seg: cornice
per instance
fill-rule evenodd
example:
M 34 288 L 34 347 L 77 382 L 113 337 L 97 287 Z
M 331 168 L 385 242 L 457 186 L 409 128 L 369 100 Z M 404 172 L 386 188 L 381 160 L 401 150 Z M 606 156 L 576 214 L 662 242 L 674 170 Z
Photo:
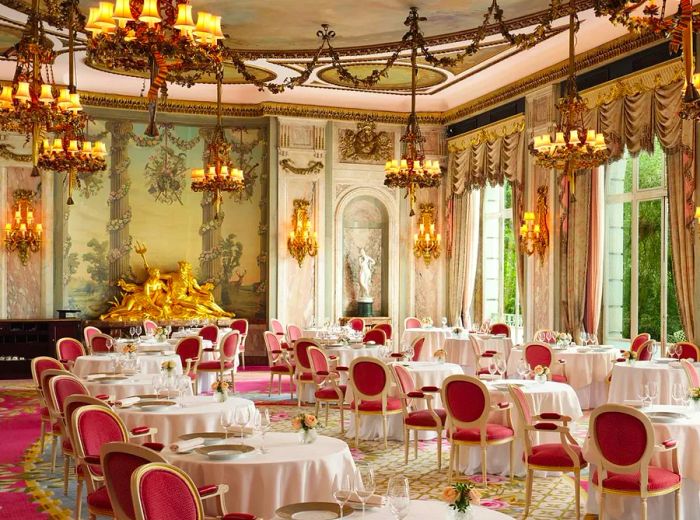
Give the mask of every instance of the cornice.
M 459 152 L 471 147 L 475 147 L 487 142 L 493 142 L 500 138 L 519 132 L 523 131 L 525 127 L 525 117 L 522 113 L 508 118 L 489 125 L 483 126 L 476 130 L 448 139 L 448 152 Z

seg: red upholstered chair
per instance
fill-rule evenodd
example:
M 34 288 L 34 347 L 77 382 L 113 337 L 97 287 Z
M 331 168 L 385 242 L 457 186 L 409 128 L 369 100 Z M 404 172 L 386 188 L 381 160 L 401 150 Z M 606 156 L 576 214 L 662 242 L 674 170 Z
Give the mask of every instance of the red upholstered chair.
M 287 336 L 288 341 L 292 343 L 302 338 L 304 333 L 300 327 L 296 325 L 291 324 L 287 326 Z
M 52 464 L 51 471 L 55 471 L 55 464 L 57 448 L 57 444 L 60 438 L 59 412 L 55 410 L 50 393 L 50 380 L 59 375 L 67 375 L 72 376 L 72 374 L 66 370 L 50 369 L 46 369 L 41 372 L 40 380 L 41 392 L 44 397 L 51 427 L 47 432 L 51 437 L 51 456 Z
M 56 348 L 57 357 L 65 367 L 67 369 L 71 368 L 77 358 L 86 354 L 84 346 L 77 340 L 73 338 L 62 338 L 58 340 L 57 339 Z
M 45 435 L 47 431 L 51 431 L 52 422 L 48 407 L 46 403 L 46 396 L 44 396 L 41 385 L 41 375 L 46 370 L 63 370 L 64 366 L 61 362 L 54 358 L 44 356 L 40 356 L 32 359 L 31 366 L 32 378 L 39 397 L 40 405 L 40 418 L 41 422 L 40 439 L 40 449 L 42 454 L 45 446 Z
M 363 415 L 374 416 L 380 415 L 382 419 L 383 434 L 385 450 L 388 446 L 387 439 L 387 416 L 403 413 L 401 399 L 390 396 L 393 379 L 392 373 L 386 364 L 374 357 L 357 357 L 351 363 L 349 369 L 349 380 L 353 393 L 353 400 L 350 406 L 352 412 L 355 416 L 355 447 L 357 448 L 359 441 L 359 432 L 361 428 L 361 419 Z
M 654 428 L 649 418 L 641 411 L 628 406 L 612 404 L 598 406 L 591 414 L 589 432 L 591 439 L 591 447 L 595 456 L 597 467 L 592 476 L 592 484 L 599 487 L 600 499 L 599 519 L 605 520 L 605 494 L 635 495 L 641 498 L 641 520 L 647 520 L 647 499 L 653 497 L 675 492 L 675 519 L 680 520 L 680 502 L 681 476 L 678 468 L 676 440 L 668 439 L 656 445 Z M 670 459 L 671 469 L 651 465 L 651 458 L 659 454 L 667 454 L 666 461 Z
M 392 339 L 393 329 L 391 324 L 387 323 L 382 323 L 375 325 L 372 330 L 380 330 L 384 331 L 386 338 L 387 341 L 390 341 Z
M 198 332 L 198 336 L 204 340 L 212 341 L 212 348 L 216 350 L 219 333 L 219 329 L 217 325 L 211 324 L 202 327 Z
M 539 342 L 547 344 L 552 344 L 556 343 L 554 332 L 550 329 L 540 329 L 534 334 L 533 338 L 533 342 Z
M 648 361 L 652 359 L 652 353 L 651 349 L 655 341 L 650 339 L 640 345 L 636 352 L 637 352 L 637 360 L 642 361 Z
M 673 356 L 679 359 L 689 359 L 695 362 L 700 361 L 700 348 L 694 344 L 689 342 L 677 342 L 676 345 L 681 347 L 681 354 Z
M 700 387 L 700 376 L 692 362 L 687 359 L 681 359 L 680 362 L 684 370 L 687 377 L 689 386 L 694 388 Z
M 643 344 L 651 339 L 650 334 L 646 333 L 641 333 L 636 336 L 632 341 L 630 347 L 631 351 L 637 352 L 642 345 Z
M 478 377 L 484 375 L 491 375 L 487 365 L 492 362 L 492 358 L 497 354 L 495 351 L 489 351 L 481 352 L 479 345 L 476 341 L 469 341 L 469 346 L 472 350 L 474 358 L 476 362 L 475 371 L 475 375 Z
M 115 343 L 112 337 L 106 334 L 97 333 L 92 336 L 91 341 L 89 345 L 89 349 L 91 353 L 102 353 L 111 352 L 107 345 L 110 344 L 113 350 Z
M 180 358 L 183 369 L 183 374 L 189 377 L 192 381 L 193 389 L 193 393 L 197 395 L 197 378 L 196 374 L 202 353 L 202 336 L 189 336 L 181 339 L 177 344 L 175 351 Z
M 143 322 L 143 328 L 145 335 L 149 336 L 153 336 L 158 328 L 158 324 L 152 320 L 146 318 Z
M 341 434 L 344 433 L 344 412 L 343 408 L 347 386 L 339 384 L 340 378 L 339 371 L 347 370 L 348 367 L 336 366 L 334 371 L 330 365 L 329 360 L 325 353 L 319 348 L 315 346 L 310 346 L 307 350 L 313 379 L 316 389 L 314 394 L 316 403 L 316 414 L 318 417 L 320 404 L 325 404 L 326 412 L 326 425 L 328 422 L 328 412 L 331 404 L 336 404 L 340 411 Z
M 241 364 L 244 370 L 245 368 L 245 354 L 246 342 L 249 328 L 248 319 L 234 319 L 230 325 L 231 329 L 237 331 L 239 334 L 239 345 L 238 352 L 241 357 Z
M 538 365 L 545 366 L 550 368 L 550 374 L 549 379 L 556 382 L 567 383 L 568 381 L 566 374 L 564 360 L 558 360 L 556 364 L 559 364 L 562 368 L 562 374 L 554 374 L 553 369 L 555 362 L 555 358 L 551 348 L 548 344 L 536 342 L 525 344 L 522 351 L 529 368 L 532 370 Z
M 434 409 L 432 403 L 435 393 L 439 393 L 439 387 L 424 387 L 420 389 L 416 388 L 415 382 L 411 374 L 404 366 L 394 363 L 391 367 L 400 395 L 402 406 L 404 429 L 404 446 L 405 464 L 409 463 L 408 458 L 410 439 L 410 432 L 414 431 L 414 457 L 417 458 L 418 446 L 418 435 L 420 431 L 435 431 L 437 435 L 437 448 L 438 470 L 441 470 L 442 448 L 442 433 L 446 423 L 446 411 L 442 409 Z M 415 406 L 417 402 L 423 402 L 425 407 L 420 409 Z
M 404 321 L 404 329 L 417 329 L 421 328 L 421 323 L 419 319 L 414 317 L 407 317 Z
M 503 323 L 493 323 L 490 328 L 490 333 L 494 335 L 500 334 L 504 334 L 506 337 L 511 338 L 511 333 L 510 328 L 507 324 Z
M 349 322 L 348 324 L 354 331 L 359 332 L 364 332 L 365 324 L 363 319 L 361 318 L 352 318 Z
M 277 319 L 271 318 L 270 321 L 270 331 L 277 335 L 281 342 L 285 340 L 284 335 L 285 337 L 285 329 L 281 322 Z
M 84 344 L 86 348 L 90 348 L 92 338 L 95 334 L 99 334 L 102 332 L 99 328 L 92 326 L 88 326 L 83 329 L 84 340 Z
M 417 338 L 413 341 L 411 346 L 414 353 L 411 361 L 419 361 L 424 347 L 425 339 L 427 339 L 423 336 Z
M 265 331 L 263 335 L 270 368 L 270 384 L 268 396 L 270 396 L 273 384 L 273 379 L 276 374 L 279 378 L 278 383 L 278 392 L 281 396 L 282 378 L 283 375 L 288 375 L 290 378 L 290 397 L 292 400 L 294 391 L 293 386 L 294 373 L 295 369 L 294 365 L 288 361 L 287 353 L 281 346 L 279 337 L 273 332 Z
M 298 406 L 301 406 L 302 393 L 304 385 L 315 385 L 313 378 L 308 352 L 308 348 L 312 346 L 319 347 L 317 343 L 309 339 L 303 338 L 295 342 L 293 347 L 294 351 L 295 367 L 295 374 L 294 378 L 297 388 Z
M 442 401 L 447 413 L 448 437 L 451 446 L 450 455 L 450 463 L 447 480 L 451 482 L 454 470 L 459 459 L 459 451 L 461 447 L 481 447 L 481 464 L 483 485 L 487 487 L 487 447 L 497 445 L 510 444 L 510 472 L 512 481 L 515 451 L 514 446 L 515 433 L 512 427 L 510 413 L 511 403 L 501 403 L 492 407 L 489 391 L 483 382 L 474 377 L 462 375 L 453 375 L 445 379 L 441 391 Z M 501 424 L 489 422 L 491 412 L 499 412 L 505 414 L 505 424 Z
M 571 434 L 568 425 L 572 418 L 555 413 L 542 413 L 534 416 L 524 392 L 517 386 L 509 385 L 509 392 L 519 414 L 523 429 L 522 435 L 526 449 L 523 458 L 526 465 L 526 504 L 523 518 L 527 518 L 531 502 L 534 470 L 573 472 L 575 479 L 575 490 L 576 520 L 580 519 L 580 471 L 587 466 L 580 447 Z M 548 443 L 533 445 L 532 434 L 540 432 L 558 432 L 560 436 L 560 443 Z
M 197 364 L 197 374 L 208 373 L 219 373 L 219 379 L 223 380 L 225 371 L 230 372 L 231 380 L 231 389 L 235 393 L 235 360 L 238 355 L 238 350 L 240 347 L 240 335 L 237 330 L 233 330 L 224 335 L 219 344 L 219 360 L 201 361 Z
M 378 345 L 385 345 L 387 340 L 386 334 L 383 330 L 376 328 L 369 330 L 363 337 L 363 342 L 366 343 L 373 342 Z

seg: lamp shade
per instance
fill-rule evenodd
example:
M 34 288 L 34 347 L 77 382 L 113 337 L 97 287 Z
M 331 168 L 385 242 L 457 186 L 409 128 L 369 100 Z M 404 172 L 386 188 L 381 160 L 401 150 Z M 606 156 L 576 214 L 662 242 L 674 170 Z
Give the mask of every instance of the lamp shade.
M 192 15 L 192 6 L 188 4 L 178 4 L 178 13 L 177 17 L 176 22 L 173 27 L 176 29 L 181 30 L 187 31 L 194 28 L 195 26 Z
M 139 21 L 146 23 L 150 25 L 155 24 L 161 22 L 162 18 L 160 16 L 158 9 L 158 0 L 145 0 L 142 11 L 139 17 Z
M 49 84 L 42 84 L 39 99 L 40 103 L 49 104 L 54 101 L 54 97 L 52 91 L 52 86 Z
M 58 107 L 64 110 L 68 108 L 73 104 L 70 97 L 70 93 L 68 88 L 62 88 L 59 92 L 59 96 L 57 100 Z
M 30 101 L 31 97 L 29 87 L 29 82 L 18 82 L 17 89 L 15 93 L 15 98 L 21 101 L 26 102 Z
M 124 26 L 127 21 L 133 20 L 129 0 L 117 0 L 116 3 L 113 14 L 113 19 L 123 22 L 120 25 Z
M 100 2 L 98 15 L 94 23 L 98 27 L 104 30 L 110 28 L 114 28 L 116 24 L 113 17 L 114 11 L 114 5 L 110 2 Z

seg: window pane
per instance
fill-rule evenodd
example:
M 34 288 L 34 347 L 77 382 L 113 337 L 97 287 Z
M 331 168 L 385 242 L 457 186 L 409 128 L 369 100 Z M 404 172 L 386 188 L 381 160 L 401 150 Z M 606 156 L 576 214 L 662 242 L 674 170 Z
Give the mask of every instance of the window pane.
M 511 184 L 509 181 L 505 181 L 504 186 L 504 208 L 508 209 L 512 207 L 512 189 Z
M 638 301 L 638 331 L 650 333 L 653 338 L 660 339 L 661 329 L 660 303 L 661 299 L 661 239 L 662 203 L 661 199 L 639 202 L 639 221 L 638 228 L 639 232 Z
M 669 240 L 668 247 L 667 302 L 667 331 L 668 341 L 673 342 L 687 340 L 683 330 L 682 324 L 678 307 L 677 294 L 672 264 L 672 249 Z
M 623 158 L 610 164 L 607 168 L 606 172 L 607 180 L 607 194 L 617 194 L 626 193 L 631 191 L 632 159 L 628 160 L 626 154 Z
M 631 202 L 623 203 L 608 203 L 606 215 L 607 225 L 607 282 L 606 286 L 607 318 L 607 334 L 610 339 L 630 339 L 631 312 L 630 314 L 631 291 Z
M 482 254 L 483 306 L 482 313 L 485 319 L 491 319 L 491 316 L 500 314 L 500 305 L 499 296 L 501 284 L 501 277 L 502 271 L 500 253 L 500 241 L 501 239 L 499 225 L 500 219 L 496 217 L 494 218 L 484 218 L 483 223 L 483 231 L 482 235 L 483 239 Z
M 504 305 L 504 314 L 516 314 L 516 288 L 517 284 L 516 267 L 516 242 L 514 238 L 512 223 L 511 219 L 507 218 L 503 220 L 504 226 L 503 232 L 504 240 L 504 252 L 503 275 L 504 291 L 503 289 Z
M 638 189 L 644 189 L 662 187 L 664 178 L 664 154 L 657 140 L 655 143 L 655 151 L 653 155 L 646 153 L 642 153 L 639 157 L 639 166 Z
M 502 189 L 500 186 L 493 187 L 487 186 L 484 191 L 483 214 L 491 214 L 496 213 L 500 211 L 500 193 Z

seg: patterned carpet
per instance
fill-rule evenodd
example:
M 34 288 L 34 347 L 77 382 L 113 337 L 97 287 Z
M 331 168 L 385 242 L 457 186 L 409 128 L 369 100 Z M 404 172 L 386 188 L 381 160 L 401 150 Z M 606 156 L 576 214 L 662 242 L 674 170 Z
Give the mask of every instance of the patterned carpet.
M 0 512 L 4 520 L 13 519 L 29 520 L 40 519 L 71 519 L 75 496 L 75 486 L 72 482 L 67 497 L 62 494 L 62 458 L 59 454 L 56 472 L 51 473 L 48 446 L 42 455 L 39 451 L 39 423 L 36 397 L 27 384 L 17 383 L 0 383 L 0 432 L 3 440 L 0 446 Z M 351 448 L 354 459 L 371 462 L 375 468 L 379 490 L 384 489 L 390 476 L 401 472 L 410 479 L 412 498 L 437 498 L 446 480 L 446 470 L 437 471 L 436 452 L 436 441 L 420 442 L 417 460 L 409 459 L 409 465 L 403 466 L 403 444 L 396 441 L 390 441 L 388 450 L 384 450 L 382 442 L 362 441 L 358 450 Z M 535 479 L 530 519 L 575 519 L 573 500 L 573 480 L 568 476 Z M 291 401 L 288 394 L 267 396 L 268 380 L 264 374 L 245 374 L 241 385 L 237 380 L 237 391 L 240 395 L 255 400 L 258 405 L 269 407 L 273 418 L 273 431 L 289 431 L 289 418 L 297 412 L 296 401 Z M 512 483 L 506 478 L 489 475 L 489 487 L 484 493 L 483 505 L 520 519 L 524 506 L 524 479 L 517 479 Z M 321 434 L 339 437 L 339 414 L 332 410 L 328 424 L 324 424 Z M 576 425 L 576 433 L 580 435 L 586 428 L 585 422 Z M 443 449 L 443 465 L 449 458 L 448 449 Z M 585 490 L 581 498 L 585 503 Z

